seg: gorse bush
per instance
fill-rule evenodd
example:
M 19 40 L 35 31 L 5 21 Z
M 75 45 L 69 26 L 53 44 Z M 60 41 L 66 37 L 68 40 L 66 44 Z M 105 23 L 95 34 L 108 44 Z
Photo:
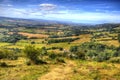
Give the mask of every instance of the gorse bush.
M 28 57 L 30 59 L 31 63 L 37 64 L 36 63 L 38 59 L 39 54 L 40 56 L 40 49 L 35 48 L 35 46 L 29 45 L 30 46 L 26 46 L 24 50 L 25 55 L 26 53 L 26 57 Z
M 30 61 L 31 64 L 39 64 L 43 63 L 42 64 L 46 62 L 42 61 L 42 59 L 45 54 L 47 54 L 46 48 L 41 48 L 41 49 L 39 48 L 35 48 L 35 46 L 31 45 L 27 46 L 26 46 L 24 50 L 24 52 L 26 56 Z
M 16 53 L 14 51 L 5 49 L 0 49 L 0 59 L 6 58 L 7 59 L 14 60 L 18 59 L 18 57 Z

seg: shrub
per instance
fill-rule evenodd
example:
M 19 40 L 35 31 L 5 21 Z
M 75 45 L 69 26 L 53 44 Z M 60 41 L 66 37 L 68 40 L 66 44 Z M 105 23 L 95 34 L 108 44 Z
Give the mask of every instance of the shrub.
M 61 63 L 65 63 L 65 60 L 62 58 L 57 58 L 56 61 Z
M 112 57 L 114 58 L 110 58 L 109 62 L 116 63 L 120 63 L 120 57 Z
M 78 58 L 79 59 L 83 59 L 84 61 L 85 57 L 85 53 L 83 52 L 77 52 L 76 54 Z
M 32 40 L 31 44 L 35 44 L 34 40 L 33 42 Z
M 35 64 L 38 60 L 38 56 L 40 55 L 40 49 L 36 49 L 35 46 L 29 45 L 30 46 L 26 46 L 24 50 L 24 53 L 27 55 L 25 56 L 29 58 L 31 63 Z
M 63 51 L 63 48 L 59 48 L 60 51 Z
M 52 59 L 54 59 L 58 56 L 54 53 L 53 53 L 48 56 Z
M 0 63 L 0 66 L 3 67 L 8 67 L 8 66 L 5 62 L 1 62 L 3 63 Z
M 110 57 L 110 53 L 102 52 L 97 55 L 99 56 L 96 56 L 95 60 L 99 62 L 106 61 L 104 60 L 109 60 L 111 56 Z
M 47 51 L 46 47 L 42 47 L 41 50 L 41 54 L 43 55 L 47 55 Z
M 2 49 L 1 51 L 0 49 L 0 59 L 7 58 L 5 59 L 16 60 L 18 59 L 17 53 L 16 55 L 15 52 L 11 50 Z
M 41 60 L 44 55 L 47 54 L 45 50 L 47 49 L 43 48 L 39 49 L 41 48 L 35 48 L 35 46 L 29 45 L 30 46 L 26 46 L 24 50 L 24 54 L 25 53 L 27 58 L 29 58 L 31 64 L 40 64 L 47 63 Z M 41 58 L 41 59 L 40 60 L 40 58 Z
M 3 50 L 0 50 L 0 59 L 7 57 L 6 56 L 6 55 Z
M 116 57 L 120 56 L 119 51 L 120 53 L 120 49 L 118 48 L 116 48 L 112 46 L 108 46 L 98 43 L 90 42 L 86 42 L 78 46 L 71 46 L 69 52 L 70 50 L 71 54 L 69 54 L 69 57 L 73 59 L 85 59 L 99 61 L 99 62 L 108 60 L 112 57 Z
M 31 65 L 31 63 L 32 62 L 28 61 L 27 60 L 26 65 L 30 66 L 28 65 Z
M 78 46 L 71 46 L 69 51 L 72 52 L 77 52 L 78 50 Z

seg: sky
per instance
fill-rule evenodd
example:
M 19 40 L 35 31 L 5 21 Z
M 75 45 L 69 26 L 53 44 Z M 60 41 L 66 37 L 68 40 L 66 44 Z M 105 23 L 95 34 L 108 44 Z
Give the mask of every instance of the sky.
M 21 18 L 30 19 L 37 19 L 52 20 L 63 21 L 79 23 L 120 23 L 120 0 L 0 0 L 0 16 L 5 17 Z

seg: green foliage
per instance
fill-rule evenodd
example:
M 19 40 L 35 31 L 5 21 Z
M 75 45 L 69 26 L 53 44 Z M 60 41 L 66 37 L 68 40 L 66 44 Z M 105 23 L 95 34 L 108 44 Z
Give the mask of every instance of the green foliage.
M 98 54 L 95 58 L 96 61 L 101 62 L 107 60 L 109 60 L 111 56 L 110 57 L 110 53 L 102 52 Z
M 49 45 L 50 43 L 54 43 L 67 42 L 71 42 L 76 40 L 80 38 L 65 38 L 61 39 L 52 39 L 48 40 Z
M 24 50 L 24 52 L 26 55 L 26 57 L 30 59 L 31 64 L 41 64 L 45 63 L 45 62 L 41 60 L 44 55 L 47 54 L 46 48 L 44 47 L 40 49 L 41 48 L 35 48 L 35 46 L 31 45 L 27 46 L 26 46 Z M 41 58 L 41 59 L 40 60 L 40 58 Z
M 69 57 L 72 58 L 79 59 L 94 60 L 99 62 L 108 60 L 113 57 L 118 57 L 120 54 L 119 53 L 120 51 L 118 47 L 118 49 L 112 46 L 109 46 L 111 47 L 102 44 L 91 42 L 87 42 L 85 43 L 84 43 L 78 46 L 71 46 L 70 49 L 71 54 L 69 54 Z
M 54 59 L 58 56 L 54 53 L 53 53 L 48 56 L 52 59 Z
M 61 51 L 64 49 L 61 47 L 50 47 L 52 48 L 47 48 L 47 50 L 52 50 L 59 49 Z
M 39 58 L 38 57 L 40 54 L 40 49 L 35 48 L 35 46 L 29 45 L 30 46 L 26 46 L 24 50 L 25 55 L 26 53 L 26 57 L 27 57 L 32 61 L 30 62 L 36 64 L 36 62 L 37 62 Z
M 65 63 L 65 60 L 62 58 L 58 58 L 60 57 L 56 58 L 56 61 L 61 63 Z
M 41 50 L 41 54 L 43 55 L 47 55 L 47 51 L 46 47 L 42 47 Z
M 1 40 L 0 38 L 0 41 L 4 42 L 15 43 L 20 40 L 23 39 L 27 39 L 27 37 L 21 35 L 16 33 L 12 34 L 7 37 L 3 37 Z
M 78 50 L 78 46 L 71 46 L 69 51 L 72 52 L 77 52 Z
M 119 46 L 116 50 L 115 54 L 114 52 L 114 57 L 118 57 L 116 56 L 120 57 L 120 48 Z
M 14 51 L 5 49 L 1 49 L 0 52 L 0 59 L 6 58 L 7 59 L 14 60 L 18 59 L 18 57 L 16 53 Z
M 75 59 L 85 59 L 85 53 L 81 50 L 79 50 L 79 46 L 71 46 L 69 50 L 71 53 L 69 55 L 70 58 Z
M 110 59 L 109 62 L 116 63 L 120 63 L 120 57 L 114 57 Z

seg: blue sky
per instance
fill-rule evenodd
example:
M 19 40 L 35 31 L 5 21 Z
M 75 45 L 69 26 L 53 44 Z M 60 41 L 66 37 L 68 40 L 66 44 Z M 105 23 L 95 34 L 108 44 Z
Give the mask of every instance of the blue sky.
M 0 16 L 10 17 L 19 18 L 36 19 L 54 20 L 62 21 L 66 21 L 80 23 L 120 23 L 120 0 L 0 0 Z

